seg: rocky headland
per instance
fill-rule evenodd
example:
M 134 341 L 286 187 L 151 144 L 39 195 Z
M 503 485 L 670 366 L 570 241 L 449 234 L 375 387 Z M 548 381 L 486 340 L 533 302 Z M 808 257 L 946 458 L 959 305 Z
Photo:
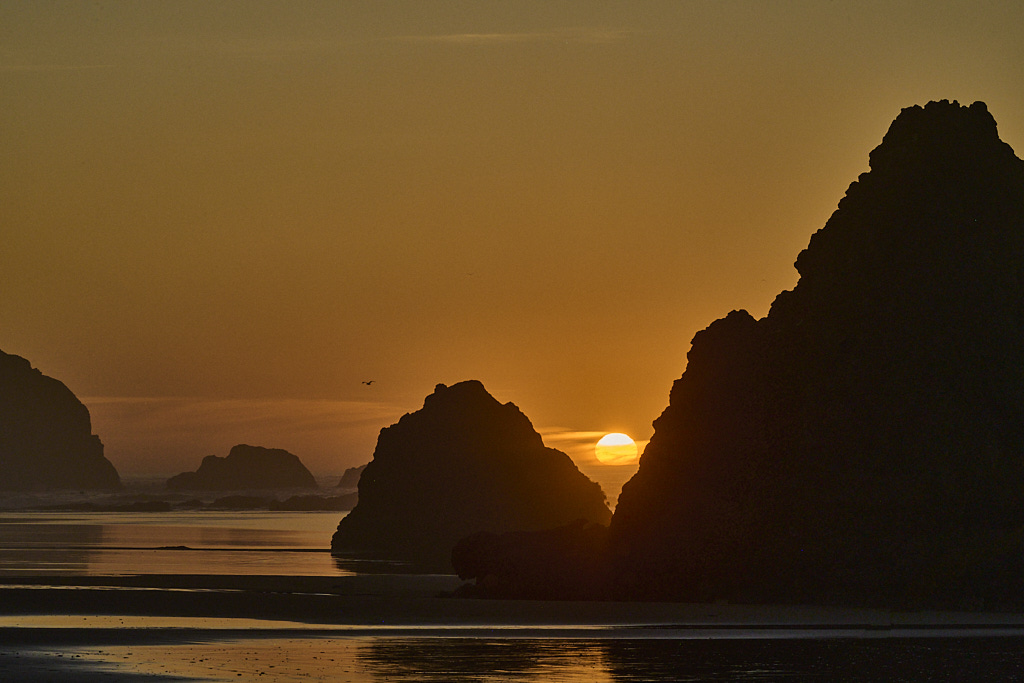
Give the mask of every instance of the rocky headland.
M 115 468 L 105 456 L 100 438 L 93 433 L 88 409 L 63 383 L 33 368 L 27 359 L 0 351 L 0 490 L 21 491 L 58 489 L 114 489 L 120 487 L 120 478 Z
M 538 530 L 561 526 L 581 519 L 606 525 L 611 515 L 600 486 L 583 475 L 565 453 L 546 447 L 526 416 L 513 403 L 499 404 L 478 381 L 468 381 L 449 386 L 439 384 L 420 410 L 403 416 L 396 424 L 381 430 L 373 457 L 359 479 L 358 504 L 340 523 L 331 543 L 333 553 L 350 557 L 409 561 L 450 571 L 451 550 L 461 538 L 480 532 L 500 533 L 515 530 Z
M 226 458 L 213 455 L 204 457 L 197 471 L 181 473 L 167 480 L 166 487 L 171 490 L 214 491 L 234 491 L 267 489 L 318 488 L 314 478 L 297 456 L 283 449 L 273 449 L 241 444 L 233 447 Z
M 737 310 L 695 335 L 684 375 L 676 381 L 636 475 L 623 488 L 609 534 L 617 595 L 694 601 L 801 602 L 925 606 L 1024 607 L 1019 585 L 1024 566 L 1024 164 L 998 136 L 995 121 L 982 102 L 966 107 L 944 101 L 904 109 L 870 157 L 870 170 L 852 183 L 833 215 L 797 259 L 798 285 L 780 294 L 763 320 Z

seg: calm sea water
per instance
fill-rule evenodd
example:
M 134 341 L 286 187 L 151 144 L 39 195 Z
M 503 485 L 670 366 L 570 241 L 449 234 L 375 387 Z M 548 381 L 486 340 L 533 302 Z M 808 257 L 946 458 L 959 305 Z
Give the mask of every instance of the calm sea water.
M 105 575 L 160 574 L 301 575 L 326 576 L 350 573 L 338 567 L 329 553 L 331 537 L 344 512 L 292 512 L 191 510 L 149 513 L 99 512 L 0 512 L 0 575 Z

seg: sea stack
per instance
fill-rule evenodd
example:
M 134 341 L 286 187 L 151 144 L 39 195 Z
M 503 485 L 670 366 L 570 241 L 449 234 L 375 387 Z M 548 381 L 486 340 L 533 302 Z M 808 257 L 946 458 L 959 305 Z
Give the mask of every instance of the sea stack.
M 211 491 L 284 489 L 317 487 L 314 477 L 296 455 L 282 449 L 274 449 L 242 444 L 233 447 L 227 457 L 222 458 L 215 455 L 206 456 L 197 471 L 181 473 L 167 480 L 166 485 L 168 489 L 179 490 Z
M 44 375 L 23 358 L 0 351 L 0 490 L 98 489 L 115 489 L 120 487 L 120 478 L 115 468 L 103 454 L 103 445 L 98 436 L 92 433 L 90 414 L 84 404 L 59 380 Z
M 610 513 L 600 486 L 583 475 L 565 453 L 546 447 L 526 416 L 512 403 L 501 404 L 489 394 L 479 381 L 466 381 L 449 386 L 439 384 L 420 410 L 403 416 L 397 423 L 381 431 L 373 457 L 359 478 L 359 503 L 340 523 L 332 541 L 332 552 L 349 557 L 408 561 L 442 570 L 450 570 L 451 550 L 461 538 L 483 531 L 498 533 L 516 530 L 538 530 L 565 525 L 578 519 L 607 524 Z
M 964 107 L 944 100 L 903 110 L 870 157 L 870 170 L 852 183 L 833 215 L 797 259 L 798 285 L 780 294 L 763 320 L 737 310 L 695 335 L 684 374 L 676 381 L 636 475 L 623 488 L 609 533 L 620 595 L 693 601 L 821 602 L 917 607 L 1023 607 L 1019 582 L 1024 573 L 1024 164 L 998 136 L 995 122 L 983 102 Z
M 366 466 L 365 464 L 360 466 L 348 468 L 345 470 L 337 485 L 337 488 L 351 490 L 357 489 L 359 480 Z

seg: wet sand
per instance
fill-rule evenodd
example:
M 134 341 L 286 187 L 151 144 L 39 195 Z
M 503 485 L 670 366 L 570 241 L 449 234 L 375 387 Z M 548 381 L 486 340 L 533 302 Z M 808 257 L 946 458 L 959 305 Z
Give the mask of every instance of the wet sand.
M 559 641 L 564 645 L 546 656 L 556 659 L 570 642 L 592 662 L 604 662 L 594 643 L 611 641 L 698 640 L 732 640 L 996 638 L 1019 643 L 1024 636 L 1024 615 L 965 613 L 903 613 L 875 610 L 780 606 L 702 605 L 663 603 L 499 601 L 442 597 L 459 583 L 455 576 L 367 575 L 327 577 L 190 575 L 152 575 L 122 577 L 3 577 L 0 587 L 0 677 L 16 681 L 57 680 L 66 673 L 76 680 L 249 680 L 272 673 L 277 680 L 315 679 L 318 671 L 337 680 L 364 681 L 384 680 L 352 667 L 355 660 L 374 650 L 368 643 L 421 641 L 476 642 L 513 639 L 544 650 L 538 643 Z M 604 681 L 598 673 L 581 669 L 580 680 Z M 566 673 L 560 680 L 577 680 Z
M 373 574 L 350 576 L 241 576 L 177 574 L 109 577 L 7 576 L 0 578 L 0 616 L 35 615 L 100 615 L 232 618 L 285 621 L 329 626 L 416 627 L 484 626 L 488 625 L 590 627 L 709 627 L 822 628 L 845 627 L 870 629 L 955 627 L 1024 628 L 1024 615 L 968 612 L 907 612 L 833 607 L 663 603 L 496 600 L 451 598 L 444 595 L 459 585 L 457 577 L 449 575 Z

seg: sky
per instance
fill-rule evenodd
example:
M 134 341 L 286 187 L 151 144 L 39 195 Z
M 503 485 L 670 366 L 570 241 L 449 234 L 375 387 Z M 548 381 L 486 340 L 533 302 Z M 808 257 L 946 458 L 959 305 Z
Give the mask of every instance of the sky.
M 172 475 L 241 443 L 289 449 L 317 474 L 333 474 L 370 460 L 379 430 L 418 408 L 437 384 L 478 378 L 499 401 L 517 404 L 551 446 L 566 451 L 594 478 L 624 479 L 630 472 L 596 464 L 592 445 L 605 432 L 625 432 L 643 444 L 683 370 L 692 335 L 735 308 L 763 317 L 776 294 L 795 285 L 795 257 L 825 222 L 901 108 L 937 99 L 987 102 L 1005 141 L 1024 151 L 1024 6 L 1017 2 L 422 2 L 3 2 L 0 6 L 0 346 L 68 385 L 86 404 L 109 457 L 123 476 Z

